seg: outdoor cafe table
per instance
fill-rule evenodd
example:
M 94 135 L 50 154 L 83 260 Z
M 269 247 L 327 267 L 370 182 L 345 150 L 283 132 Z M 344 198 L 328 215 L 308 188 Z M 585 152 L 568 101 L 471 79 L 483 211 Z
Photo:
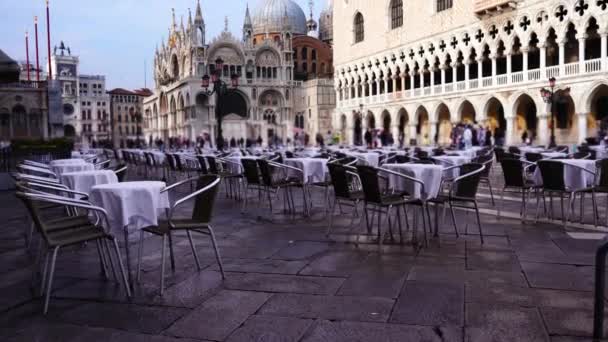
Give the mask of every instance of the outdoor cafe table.
M 64 173 L 84 171 L 91 171 L 95 169 L 94 164 L 85 162 L 80 159 L 83 162 L 79 163 L 67 163 L 63 164 L 51 165 L 51 170 L 59 177 Z
M 103 208 L 107 211 L 110 230 L 115 231 L 123 230 L 126 249 L 127 265 L 130 281 L 131 279 L 131 263 L 129 243 L 129 233 L 147 227 L 157 225 L 159 211 L 170 207 L 169 199 L 167 192 L 160 193 L 166 186 L 165 182 L 153 181 L 139 181 L 135 182 L 126 182 L 109 184 L 105 184 L 93 186 L 89 195 L 89 201 L 93 204 Z
M 414 199 L 428 200 L 437 197 L 441 186 L 442 177 L 444 168 L 440 165 L 426 164 L 415 164 L 407 163 L 403 164 L 385 164 L 383 167 L 389 170 L 393 171 L 418 179 L 424 183 L 424 192 L 419 184 L 395 175 L 390 174 L 388 175 L 389 187 L 399 191 L 406 191 Z
M 596 145 L 594 146 L 589 146 L 590 149 L 595 151 L 596 153 L 596 159 L 598 160 L 608 158 L 608 151 L 606 148 L 606 146 Z
M 444 155 L 442 156 L 437 156 L 432 158 L 441 163 L 444 168 L 448 168 L 454 166 L 458 166 L 466 164 L 470 162 L 471 158 L 464 156 L 450 156 Z M 458 167 L 446 172 L 449 177 L 454 178 L 459 176 L 459 172 Z
M 61 159 L 53 160 L 48 164 L 52 167 L 55 166 L 64 165 L 83 164 L 87 163 L 86 162 L 86 161 L 80 158 L 74 158 L 70 159 Z
M 362 161 L 365 161 L 369 166 L 378 167 L 379 165 L 379 160 L 380 156 L 378 153 L 368 152 L 346 152 L 346 154 L 357 158 Z
M 543 152 L 541 154 L 543 158 L 566 158 L 567 156 L 567 154 L 562 152 Z
M 554 159 L 553 161 L 565 164 L 564 171 L 564 183 L 566 188 L 573 191 L 583 189 L 592 185 L 594 180 L 594 175 L 579 168 L 583 168 L 594 173 L 596 172 L 596 160 L 576 159 Z M 539 168 L 536 169 L 533 175 L 533 180 L 536 185 L 543 185 L 542 176 Z
M 89 194 L 93 186 L 103 184 L 109 184 L 118 183 L 118 179 L 114 171 L 110 170 L 94 170 L 90 171 L 84 171 L 63 173 L 60 178 L 61 183 L 73 190 Z
M 329 159 L 317 158 L 289 158 L 285 160 L 285 164 L 303 170 L 303 175 L 294 170 L 288 170 L 288 177 L 303 177 L 303 182 L 307 184 L 310 183 L 321 182 L 325 180 L 325 177 L 328 172 L 327 165 Z

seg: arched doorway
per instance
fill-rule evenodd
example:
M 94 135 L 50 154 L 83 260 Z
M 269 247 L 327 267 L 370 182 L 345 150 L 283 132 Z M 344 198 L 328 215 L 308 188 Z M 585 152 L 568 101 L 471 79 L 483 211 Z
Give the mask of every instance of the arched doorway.
M 556 119 L 556 139 L 557 143 L 562 144 L 577 143 L 578 133 L 576 129 L 575 114 L 575 107 L 574 102 L 568 91 L 560 90 L 555 93 L 554 107 L 553 111 Z
M 354 145 L 355 145 L 359 146 L 363 144 L 362 133 L 362 118 L 360 113 L 354 113 L 354 124 L 353 141 Z
M 532 141 L 536 140 L 537 132 L 537 110 L 536 105 L 533 100 L 529 95 L 523 94 L 515 101 L 515 118 L 516 120 L 513 134 L 514 134 L 512 141 L 517 142 L 524 142 L 523 140 L 524 132 L 527 132 L 527 137 Z
M 382 114 L 382 130 L 380 138 L 381 140 L 382 145 L 385 146 L 390 144 L 392 139 L 390 139 L 391 133 L 390 129 L 391 123 L 391 117 L 389 112 L 385 110 Z
M 442 102 L 437 109 L 437 143 L 440 145 L 450 145 L 452 141 L 451 137 L 452 127 L 449 108 Z
M 396 137 L 400 147 L 404 145 L 406 141 L 406 139 L 408 135 L 406 128 L 409 120 L 407 112 L 403 107 L 399 111 L 397 116 L 398 120 L 398 128 L 399 134 L 398 132 L 399 137 Z
M 370 111 L 367 112 L 366 118 L 367 128 L 373 130 L 376 128 L 375 118 L 373 113 Z
M 416 138 L 418 143 L 422 145 L 428 145 L 430 142 L 430 138 L 429 136 L 430 132 L 429 117 L 428 112 L 424 106 L 420 106 L 417 110 L 416 114 L 417 120 L 416 132 L 417 136 Z
M 69 125 L 64 125 L 64 136 L 67 137 L 75 137 L 76 133 L 76 132 L 75 128 L 71 125 L 67 124 Z
M 467 124 L 471 124 L 475 122 L 476 113 L 474 108 L 472 104 L 467 100 L 465 100 L 460 106 L 459 110 L 459 114 L 460 122 L 463 123 Z
M 500 101 L 493 97 L 487 102 L 486 107 L 486 115 L 487 119 L 486 128 L 490 129 L 493 135 L 496 139 L 496 133 L 498 133 L 498 136 L 502 136 L 506 130 L 506 121 L 504 113 L 504 107 Z
M 603 128 L 604 132 L 608 127 L 608 85 L 602 84 L 595 88 L 589 97 L 590 109 L 589 115 L 587 123 L 588 133 L 588 137 L 598 136 L 598 129 Z

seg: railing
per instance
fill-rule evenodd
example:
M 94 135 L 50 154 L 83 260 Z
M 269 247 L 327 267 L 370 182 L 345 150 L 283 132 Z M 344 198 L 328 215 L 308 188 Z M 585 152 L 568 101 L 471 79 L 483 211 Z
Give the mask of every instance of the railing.
M 546 79 L 549 79 L 553 77 L 556 78 L 560 76 L 560 72 L 559 65 L 554 65 L 556 66 L 550 66 L 546 68 Z
M 45 88 L 47 83 L 46 81 L 18 81 L 20 82 L 4 83 L 0 83 L 0 88 L 12 88 L 31 89 L 38 89 Z
M 485 87 L 491 87 L 493 84 L 493 78 L 491 75 L 490 77 L 486 77 L 482 79 L 482 86 Z
M 564 65 L 565 69 L 565 76 L 574 75 L 578 74 L 579 72 L 579 65 L 581 65 L 577 62 L 575 62 L 573 63 L 566 64 Z
M 523 82 L 523 72 L 516 72 L 511 75 L 511 83 L 519 83 Z
M 466 89 L 466 85 L 465 81 L 459 81 L 461 82 L 456 82 L 456 91 L 461 91 Z
M 478 88 L 479 84 L 479 83 L 478 79 L 471 79 L 473 80 L 469 80 L 469 87 L 470 89 L 474 89 Z
M 445 92 L 448 93 L 452 92 L 454 88 L 454 84 L 452 83 L 447 83 L 449 84 L 445 84 Z
M 441 93 L 442 92 L 441 89 L 442 89 L 441 85 L 437 85 L 435 86 L 434 87 L 434 93 L 437 94 Z
M 528 81 L 537 81 L 541 79 L 541 76 L 540 69 L 537 69 L 533 70 L 529 70 L 528 73 Z
M 506 85 L 508 82 L 508 75 L 506 74 L 502 74 L 504 75 L 498 75 L 497 78 L 497 85 Z
M 414 88 L 414 96 L 420 96 L 421 92 L 421 89 L 420 88 L 416 88 L 415 90 Z
M 589 60 L 585 61 L 585 73 L 589 73 L 601 71 L 601 58 L 599 58 L 597 59 Z
M 430 95 L 431 93 L 431 88 L 427 86 L 428 87 L 424 87 L 423 90 L 423 94 L 426 95 Z

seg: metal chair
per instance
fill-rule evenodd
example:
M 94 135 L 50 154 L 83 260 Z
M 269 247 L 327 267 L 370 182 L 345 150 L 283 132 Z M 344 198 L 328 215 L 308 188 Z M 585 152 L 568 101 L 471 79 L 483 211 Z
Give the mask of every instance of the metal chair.
M 504 203 L 504 196 L 505 192 L 510 192 L 514 191 L 521 194 L 520 216 L 521 216 L 524 223 L 526 218 L 526 203 L 528 200 L 529 195 L 532 190 L 536 189 L 534 182 L 528 179 L 527 175 L 530 168 L 535 167 L 535 164 L 517 159 L 512 159 L 508 158 L 502 160 L 500 164 L 503 172 L 504 184 L 501 194 L 501 205 L 498 206 L 497 211 L 497 217 L 501 217 L 501 208 Z
M 144 231 L 162 237 L 161 258 L 160 296 L 164 294 L 164 286 L 167 238 L 169 238 L 169 244 L 171 244 L 171 232 L 176 231 L 186 231 L 197 267 L 199 271 L 202 269 L 191 233 L 194 232 L 209 235 L 211 239 L 215 254 L 223 279 L 225 279 L 225 275 L 221 258 L 211 221 L 215 202 L 217 196 L 220 179 L 217 175 L 205 175 L 198 178 L 192 178 L 174 185 L 166 190 L 172 189 L 186 182 L 197 181 L 196 190 L 192 193 L 176 201 L 168 210 L 167 219 L 159 222 L 158 226 L 147 227 L 142 229 L 140 235 L 140 242 L 138 254 L 137 275 L 137 280 L 140 280 L 142 253 L 143 255 Z M 191 200 L 195 200 L 191 218 L 186 219 L 176 218 L 173 217 L 176 208 Z
M 353 181 L 354 177 L 359 177 L 355 172 L 356 168 L 350 166 L 346 166 L 339 163 L 328 163 L 327 166 L 329 170 L 330 179 L 334 192 L 334 201 L 330 203 L 329 214 L 329 224 L 326 232 L 326 236 L 330 235 L 333 224 L 333 215 L 337 205 L 342 213 L 342 205 L 351 206 L 354 208 L 353 218 L 352 219 L 350 225 L 352 227 L 359 203 L 363 200 L 363 192 Z

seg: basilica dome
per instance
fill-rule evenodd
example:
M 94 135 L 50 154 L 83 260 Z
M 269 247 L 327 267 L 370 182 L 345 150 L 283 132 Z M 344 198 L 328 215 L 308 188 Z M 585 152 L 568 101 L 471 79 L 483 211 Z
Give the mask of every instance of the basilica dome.
M 307 34 L 307 28 L 306 24 L 307 20 L 304 12 L 298 4 L 291 0 L 262 0 L 261 2 L 253 12 L 253 34 L 256 35 L 260 34 L 281 32 L 284 26 L 284 20 L 286 16 L 292 33 L 301 34 Z

